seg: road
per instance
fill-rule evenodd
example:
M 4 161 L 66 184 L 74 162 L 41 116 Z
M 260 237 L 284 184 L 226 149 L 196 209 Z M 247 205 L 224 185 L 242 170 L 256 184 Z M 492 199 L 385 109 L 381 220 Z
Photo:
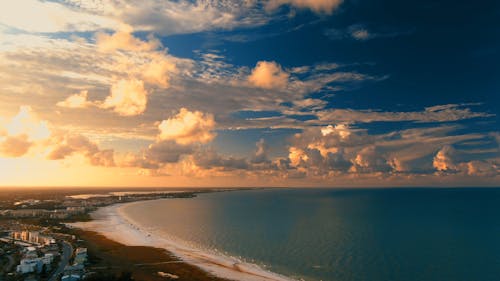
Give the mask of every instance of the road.
M 71 244 L 65 241 L 62 242 L 63 246 L 63 251 L 59 265 L 55 272 L 53 274 L 48 281 L 57 281 L 59 276 L 64 270 L 64 269 L 68 264 L 73 252 L 73 248 Z
M 15 265 L 14 262 L 14 257 L 13 259 L 12 255 L 8 255 L 5 257 L 7 257 L 9 261 L 7 265 L 5 267 L 5 272 L 10 272 L 12 271 L 12 267 Z

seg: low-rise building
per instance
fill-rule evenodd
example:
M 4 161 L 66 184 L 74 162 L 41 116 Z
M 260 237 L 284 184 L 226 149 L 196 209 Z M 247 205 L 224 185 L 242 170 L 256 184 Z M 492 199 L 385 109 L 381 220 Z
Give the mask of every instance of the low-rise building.
M 66 275 L 62 276 L 61 281 L 77 281 L 81 279 L 81 275 L 73 274 L 69 274 L 71 275 Z

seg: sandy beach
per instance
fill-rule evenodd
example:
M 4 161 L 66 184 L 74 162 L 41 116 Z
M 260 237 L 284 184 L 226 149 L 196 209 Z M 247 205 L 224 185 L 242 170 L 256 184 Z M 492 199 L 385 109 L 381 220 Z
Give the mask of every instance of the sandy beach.
M 289 281 L 293 279 L 271 272 L 267 271 L 256 265 L 243 262 L 237 258 L 227 256 L 198 249 L 186 243 L 169 238 L 165 235 L 160 233 L 156 233 L 154 229 L 148 229 L 137 222 L 130 219 L 126 214 L 126 208 L 132 204 L 141 204 L 141 202 L 132 202 L 134 203 L 118 204 L 101 208 L 91 214 L 93 220 L 88 222 L 79 222 L 70 224 L 71 226 L 90 231 L 94 231 L 110 239 L 129 246 L 146 246 L 165 249 L 185 262 L 194 265 L 211 274 L 218 277 L 237 280 L 248 281 Z

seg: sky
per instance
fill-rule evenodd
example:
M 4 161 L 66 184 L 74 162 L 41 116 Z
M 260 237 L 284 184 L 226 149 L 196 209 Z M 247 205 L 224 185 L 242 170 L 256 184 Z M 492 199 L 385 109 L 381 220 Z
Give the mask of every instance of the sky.
M 499 166 L 500 162 L 500 2 L 486 0 L 473 2 L 438 0 L 408 1 L 384 0 L 175 0 L 18 0 L 0 2 L 0 186 L 251 187 L 255 186 L 330 187 L 415 186 L 500 186 Z

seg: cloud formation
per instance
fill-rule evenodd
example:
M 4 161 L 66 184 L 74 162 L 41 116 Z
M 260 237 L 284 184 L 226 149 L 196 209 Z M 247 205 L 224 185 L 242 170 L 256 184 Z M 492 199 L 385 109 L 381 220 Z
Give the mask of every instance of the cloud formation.
M 152 51 L 160 47 L 161 47 L 161 43 L 155 37 L 150 37 L 148 41 L 143 41 L 135 37 L 131 33 L 133 28 L 129 27 L 111 34 L 100 32 L 96 34 L 96 43 L 100 51 L 111 52 L 118 50 L 131 51 L 137 52 Z
M 143 81 L 136 79 L 121 79 L 111 86 L 110 94 L 99 107 L 106 109 L 111 109 L 120 115 L 125 116 L 135 116 L 143 113 L 146 109 L 148 99 L 147 98 L 148 93 L 144 86 Z
M 267 89 L 283 89 L 287 87 L 289 77 L 289 73 L 283 70 L 280 65 L 273 61 L 270 62 L 266 61 L 259 61 L 248 77 L 249 83 L 254 86 Z
M 205 113 L 198 111 L 190 111 L 185 108 L 181 108 L 178 114 L 171 118 L 162 121 L 158 127 L 160 132 L 157 139 L 164 141 L 174 141 L 179 144 L 184 145 L 195 143 L 206 143 L 212 141 L 216 135 L 213 131 L 216 125 L 214 117 L 212 114 Z
M 60 3 L 49 1 L 25 0 L 17 1 L 0 1 L 0 23 L 9 27 L 29 32 L 55 32 L 78 31 L 82 32 L 87 31 L 92 31 L 104 28 L 115 28 L 119 23 L 115 19 L 82 11 L 77 11 L 66 6 Z
M 80 154 L 87 158 L 90 164 L 96 166 L 114 166 L 114 154 L 113 150 L 103 150 L 99 149 L 98 145 L 82 135 L 78 134 L 73 134 L 59 130 L 55 133 L 50 132 L 48 121 L 40 120 L 29 106 L 21 106 L 17 115 L 10 119 L 7 123 L 0 127 L 0 154 L 7 157 L 21 157 L 27 155 L 31 148 L 36 150 L 37 154 L 46 156 L 48 160 L 60 160 L 76 154 Z
M 108 167 L 115 166 L 114 157 L 114 150 L 100 150 L 97 144 L 91 141 L 85 136 L 77 134 L 66 134 L 59 136 L 55 136 L 51 139 L 52 145 L 46 159 L 53 160 L 61 160 L 76 154 L 80 154 L 87 158 L 90 164 L 94 166 L 103 166 Z
M 290 5 L 297 8 L 304 9 L 309 9 L 317 13 L 321 13 L 330 14 L 342 4 L 343 0 L 271 0 L 267 2 L 266 7 L 269 10 L 273 10 L 277 8 L 282 5 Z
M 8 157 L 20 157 L 26 154 L 32 146 L 49 138 L 51 133 L 48 127 L 48 123 L 43 120 L 39 120 L 37 116 L 29 106 L 21 106 L 18 113 L 13 117 L 5 122 L 4 124 L 0 124 L 0 153 Z
M 68 97 L 63 101 L 58 102 L 56 105 L 60 107 L 71 108 L 86 108 L 94 104 L 87 99 L 88 93 L 88 91 L 84 90 L 83 90 L 78 93 L 73 94 Z

